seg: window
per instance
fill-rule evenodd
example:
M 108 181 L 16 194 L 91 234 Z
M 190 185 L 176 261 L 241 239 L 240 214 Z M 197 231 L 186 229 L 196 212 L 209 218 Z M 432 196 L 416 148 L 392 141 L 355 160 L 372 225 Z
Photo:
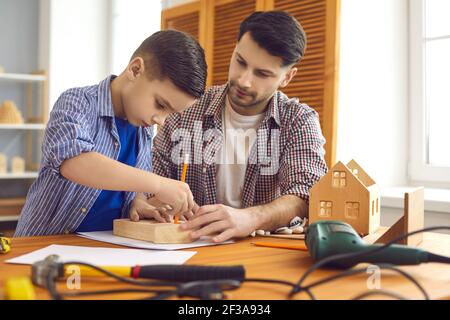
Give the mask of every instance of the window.
M 411 112 L 410 135 L 410 153 L 409 174 L 412 181 L 449 185 L 450 181 L 450 148 L 448 148 L 448 137 L 450 137 L 450 127 L 448 123 L 450 116 L 450 94 L 448 78 L 450 71 L 450 24 L 447 19 L 450 11 L 450 0 L 410 0 L 410 96 Z
M 353 219 L 357 219 L 359 216 L 359 202 L 346 202 L 345 211 L 345 218 Z
M 319 217 L 331 217 L 332 213 L 332 202 L 326 201 L 320 201 Z
M 337 188 L 341 188 L 346 186 L 346 172 L 342 171 L 334 171 L 333 174 L 333 181 L 332 183 L 333 187 Z

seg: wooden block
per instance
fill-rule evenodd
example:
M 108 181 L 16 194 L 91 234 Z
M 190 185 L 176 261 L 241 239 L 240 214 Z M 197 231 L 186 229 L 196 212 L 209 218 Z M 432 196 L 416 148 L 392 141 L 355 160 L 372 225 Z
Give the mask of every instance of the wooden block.
M 156 243 L 188 243 L 192 242 L 189 236 L 190 231 L 182 231 L 179 229 L 180 225 L 171 223 L 161 223 L 154 220 L 140 220 L 139 222 L 135 222 L 128 219 L 117 219 L 113 221 L 113 234 L 119 236 Z
M 424 228 L 424 188 L 420 187 L 405 193 L 404 204 L 404 215 L 388 229 L 383 233 L 380 236 L 375 242 L 378 243 L 387 243 L 404 234 L 412 232 Z M 420 233 L 413 236 L 411 236 L 398 242 L 400 244 L 412 246 L 416 246 L 422 242 L 423 238 L 423 233 Z
M 405 209 L 404 207 L 405 215 L 405 227 L 407 232 L 415 231 L 424 228 L 424 188 L 420 187 L 410 192 L 405 193 Z M 416 246 L 420 244 L 423 240 L 423 232 L 415 235 L 411 236 L 406 239 L 406 243 L 409 245 Z

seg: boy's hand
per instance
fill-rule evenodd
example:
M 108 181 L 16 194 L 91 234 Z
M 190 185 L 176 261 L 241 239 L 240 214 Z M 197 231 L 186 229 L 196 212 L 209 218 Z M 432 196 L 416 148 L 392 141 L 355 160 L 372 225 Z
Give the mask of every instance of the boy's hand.
M 129 216 L 132 221 L 138 221 L 141 219 L 154 219 L 160 222 L 171 222 L 171 217 L 167 213 L 169 210 L 171 208 L 163 204 L 160 206 L 156 206 L 153 204 L 148 203 L 146 199 L 141 197 L 138 195 L 131 203 L 129 212 Z
M 181 221 L 185 221 L 192 220 L 195 216 L 195 214 L 199 208 L 199 207 L 194 200 L 194 205 L 193 209 L 179 214 L 176 214 L 179 218 Z M 172 216 L 171 217 L 172 219 Z
M 160 177 L 159 191 L 155 193 L 155 197 L 162 202 L 168 204 L 172 209 L 170 214 L 176 214 L 182 212 L 187 212 L 192 211 L 194 207 L 194 203 L 193 196 L 190 190 L 189 185 L 183 182 L 166 178 Z
M 170 206 L 160 201 L 154 197 L 148 199 L 140 193 L 136 197 L 131 204 L 129 214 L 131 221 L 138 221 L 142 219 L 155 219 L 161 222 L 168 222 L 173 223 L 174 221 L 173 211 Z M 181 221 L 186 221 L 192 219 L 196 210 L 200 207 L 194 202 L 194 210 L 185 212 L 178 215 Z

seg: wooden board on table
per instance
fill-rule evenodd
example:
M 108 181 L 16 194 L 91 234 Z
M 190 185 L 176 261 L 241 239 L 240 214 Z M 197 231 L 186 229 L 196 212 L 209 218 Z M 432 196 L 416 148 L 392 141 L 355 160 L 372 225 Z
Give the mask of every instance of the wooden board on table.
M 182 231 L 179 224 L 157 222 L 153 220 L 142 220 L 135 222 L 128 219 L 116 219 L 113 223 L 113 234 L 118 236 L 157 243 L 188 243 L 192 242 L 189 236 L 189 231 Z

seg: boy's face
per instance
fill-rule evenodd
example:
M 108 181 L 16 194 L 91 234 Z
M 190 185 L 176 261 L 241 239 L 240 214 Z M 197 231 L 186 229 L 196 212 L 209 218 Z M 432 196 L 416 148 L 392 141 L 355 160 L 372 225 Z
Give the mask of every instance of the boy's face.
M 175 112 L 182 112 L 193 104 L 196 99 L 184 92 L 173 84 L 171 80 L 167 78 L 163 80 L 154 79 L 149 80 L 145 74 L 144 62 L 141 58 L 137 58 L 132 61 L 127 69 L 128 82 L 124 87 L 122 93 L 122 102 L 125 115 L 129 123 L 135 126 L 150 126 L 156 124 L 163 125 L 167 116 Z
M 298 70 L 290 66 L 282 66 L 282 59 L 270 54 L 256 43 L 249 32 L 246 32 L 237 44 L 231 58 L 229 70 L 229 89 L 228 96 L 232 104 L 243 111 L 250 111 L 268 101 L 279 87 L 283 87 L 287 85 Z

